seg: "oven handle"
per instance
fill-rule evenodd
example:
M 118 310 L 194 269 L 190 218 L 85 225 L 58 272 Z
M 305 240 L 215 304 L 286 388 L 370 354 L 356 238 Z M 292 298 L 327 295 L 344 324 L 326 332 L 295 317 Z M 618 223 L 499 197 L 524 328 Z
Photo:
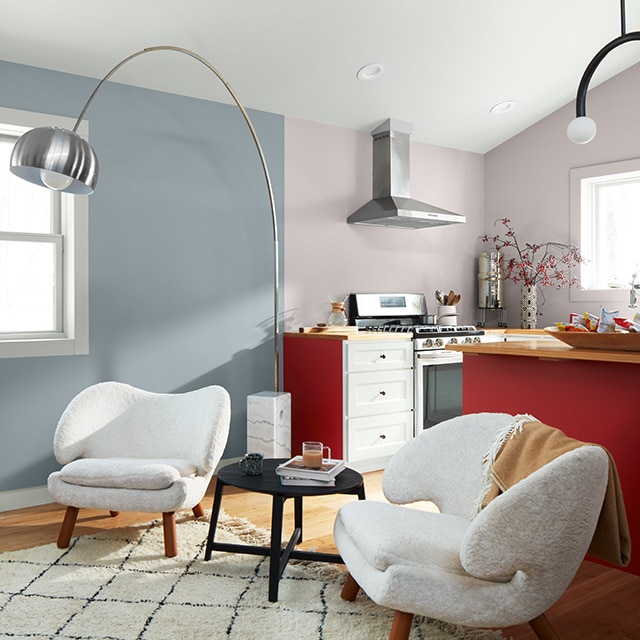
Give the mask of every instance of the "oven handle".
M 422 361 L 421 364 L 436 364 L 455 363 L 459 363 L 463 361 L 463 354 L 458 352 L 448 351 L 431 352 L 416 352 L 415 355 L 417 361 Z

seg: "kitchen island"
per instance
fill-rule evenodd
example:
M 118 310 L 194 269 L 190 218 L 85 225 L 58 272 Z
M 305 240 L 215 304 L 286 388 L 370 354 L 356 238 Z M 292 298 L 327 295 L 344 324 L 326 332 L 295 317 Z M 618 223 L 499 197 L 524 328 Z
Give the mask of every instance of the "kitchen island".
M 640 438 L 640 406 L 637 401 L 640 378 L 640 352 L 610 351 L 573 348 L 555 339 L 484 343 L 469 345 L 450 345 L 446 348 L 463 353 L 463 413 L 487 412 L 527 413 L 544 423 L 562 430 L 571 437 L 604 446 L 615 460 L 623 492 L 632 541 L 640 541 L 640 473 L 638 469 Z M 640 576 L 640 552 L 636 549 L 627 570 Z

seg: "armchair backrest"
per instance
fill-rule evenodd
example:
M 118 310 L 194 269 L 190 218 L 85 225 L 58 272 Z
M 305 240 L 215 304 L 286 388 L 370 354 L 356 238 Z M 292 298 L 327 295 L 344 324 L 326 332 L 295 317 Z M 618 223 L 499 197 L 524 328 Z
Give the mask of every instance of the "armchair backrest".
M 228 392 L 220 386 L 210 386 L 189 392 L 176 394 L 148 392 L 120 382 L 104 382 L 89 387 L 73 398 L 59 420 L 54 437 L 54 451 L 57 461 L 64 464 L 81 457 L 98 457 L 182 458 L 195 464 L 201 474 L 207 474 L 221 456 L 228 437 L 230 414 L 230 400 Z
M 389 462 L 383 475 L 383 491 L 388 500 L 397 504 L 426 500 L 434 502 L 443 513 L 448 513 L 471 519 L 474 514 L 474 508 L 483 489 L 483 458 L 491 446 L 497 433 L 513 421 L 514 416 L 504 413 L 479 413 L 456 417 L 425 430 L 396 453 Z
M 577 448 L 562 455 L 548 463 L 495 498 L 473 520 L 462 541 L 459 557 L 466 571 L 477 578 L 493 581 L 510 581 L 521 591 L 526 591 L 529 605 L 543 611 L 562 594 L 573 578 L 589 547 L 600 513 L 607 485 L 609 462 L 607 454 L 601 447 L 591 445 Z

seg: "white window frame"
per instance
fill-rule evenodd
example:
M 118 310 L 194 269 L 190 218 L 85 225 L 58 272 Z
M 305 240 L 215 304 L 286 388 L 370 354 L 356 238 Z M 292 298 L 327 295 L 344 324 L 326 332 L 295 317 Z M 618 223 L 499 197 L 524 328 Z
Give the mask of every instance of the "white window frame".
M 592 178 L 640 171 L 640 158 L 580 167 L 570 169 L 570 230 L 571 244 L 582 248 L 582 203 L 589 197 L 586 193 L 588 186 L 583 180 Z M 588 289 L 570 288 L 570 300 L 580 302 L 590 302 L 606 304 L 615 304 L 620 311 L 628 307 L 630 296 L 630 285 L 625 284 L 624 288 Z M 576 276 L 580 277 L 580 267 L 578 266 L 575 271 Z
M 61 231 L 64 246 L 62 263 L 63 281 L 62 310 L 62 333 L 46 337 L 36 336 L 28 336 L 4 338 L 0 337 L 0 358 L 72 355 L 89 354 L 88 271 L 88 197 L 70 194 L 61 194 Z M 56 126 L 72 129 L 75 124 L 75 119 L 5 108 L 0 107 L 0 122 L 20 127 L 33 128 L 43 126 Z M 82 121 L 77 131 L 84 139 L 88 138 L 88 122 Z

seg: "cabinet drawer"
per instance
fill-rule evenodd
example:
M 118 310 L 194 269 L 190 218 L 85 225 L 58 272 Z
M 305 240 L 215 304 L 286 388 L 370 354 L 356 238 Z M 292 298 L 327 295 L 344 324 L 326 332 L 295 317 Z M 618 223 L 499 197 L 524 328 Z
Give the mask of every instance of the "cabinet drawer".
M 357 418 L 347 420 L 347 455 L 349 461 L 365 460 L 385 456 L 390 456 L 397 452 L 404 444 L 412 438 L 413 426 L 413 413 L 409 411 L 395 414 Z
M 356 373 L 347 375 L 347 386 L 346 415 L 350 418 L 369 415 L 374 415 L 411 410 L 413 406 L 413 370 L 404 370 Z
M 405 341 L 374 341 L 346 343 L 346 354 L 345 363 L 347 372 L 368 371 L 413 368 L 413 345 L 411 340 Z

